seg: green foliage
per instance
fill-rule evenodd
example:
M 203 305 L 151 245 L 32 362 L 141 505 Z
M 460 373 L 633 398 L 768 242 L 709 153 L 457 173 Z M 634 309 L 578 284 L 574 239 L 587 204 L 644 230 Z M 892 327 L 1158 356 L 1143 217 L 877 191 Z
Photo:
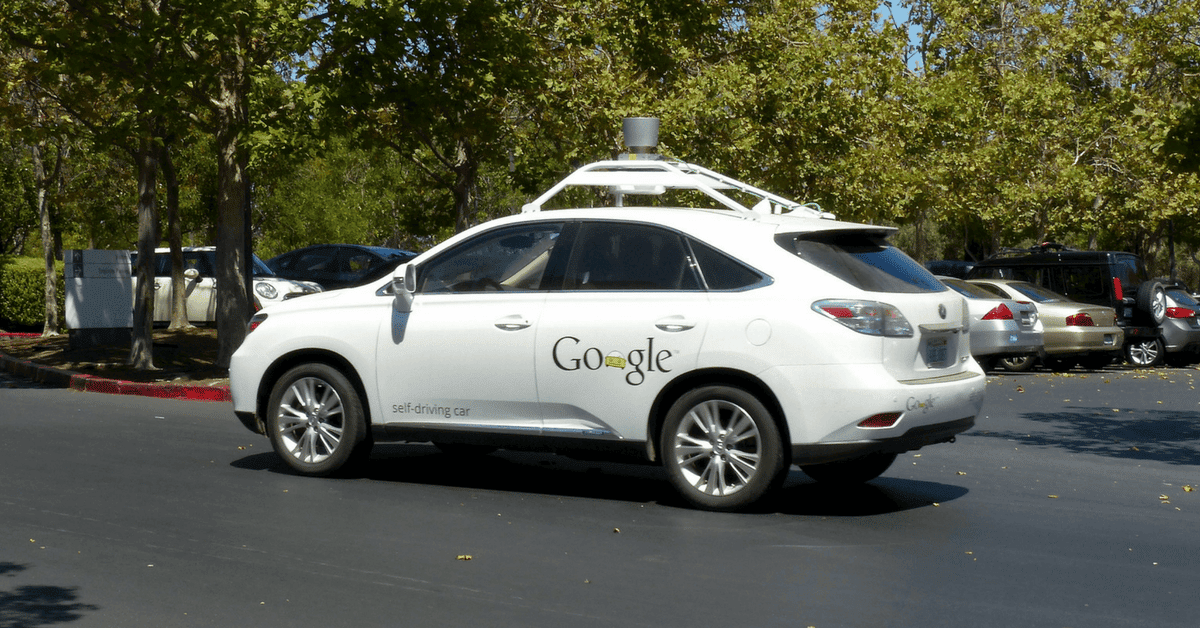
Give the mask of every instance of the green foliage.
M 0 117 L 17 143 L 2 177 L 22 176 L 23 145 L 37 137 L 63 137 L 71 158 L 52 206 L 66 246 L 130 247 L 135 229 L 131 158 L 80 140 L 63 111 L 47 107 L 36 125 L 29 94 L 13 87 L 35 85 L 58 94 L 60 102 L 91 103 L 87 123 L 104 128 L 101 139 L 136 135 L 139 114 L 159 113 L 174 140 L 183 196 L 185 244 L 213 244 L 218 224 L 214 108 L 229 55 L 244 54 L 250 95 L 238 139 L 249 148 L 256 252 L 265 257 L 307 244 L 338 241 L 421 249 L 469 224 L 511 212 L 575 166 L 621 152 L 620 118 L 651 114 L 662 118 L 661 152 L 718 169 L 800 200 L 815 201 L 845 219 L 901 226 L 897 240 L 918 259 L 980 257 L 1000 247 L 1052 240 L 1078 247 L 1138 251 L 1162 274 L 1167 273 L 1166 232 L 1172 223 L 1181 260 L 1200 248 L 1200 172 L 1195 168 L 1200 85 L 1200 4 L 1192 2 L 1069 0 L 1054 3 L 909 0 L 910 22 L 891 22 L 875 0 L 659 0 L 516 2 L 509 0 L 347 0 L 318 4 L 300 0 L 121 3 L 111 6 L 0 0 L 14 19 L 0 38 Z M 20 230 L 27 244 L 36 225 L 19 219 L 23 192 L 0 187 L 1 239 Z M 156 58 L 155 81 L 129 78 Z M 145 6 L 162 6 L 163 15 L 142 14 Z
M 0 152 L 0 255 L 18 253 L 23 249 L 27 237 L 36 225 L 36 211 L 34 203 L 31 177 L 26 160 L 15 148 Z
M 42 324 L 44 316 L 46 279 L 44 262 L 40 259 L 24 257 L 0 256 L 0 321 L 6 321 L 25 326 L 36 326 Z M 62 262 L 57 262 L 55 266 L 59 311 L 63 311 L 65 293 Z

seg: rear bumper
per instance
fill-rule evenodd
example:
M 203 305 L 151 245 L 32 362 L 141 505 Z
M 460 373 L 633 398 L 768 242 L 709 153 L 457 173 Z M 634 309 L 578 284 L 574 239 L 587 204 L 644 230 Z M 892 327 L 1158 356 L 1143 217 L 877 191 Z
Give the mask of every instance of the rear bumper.
M 874 453 L 901 453 L 918 449 L 930 445 L 954 441 L 956 435 L 971 429 L 975 423 L 975 416 L 938 424 L 917 426 L 910 429 L 901 435 L 882 440 L 801 445 L 792 445 L 792 463 L 798 465 L 817 464 L 851 459 Z
M 988 328 L 987 326 L 976 323 L 971 327 L 970 338 L 971 354 L 975 357 L 995 357 L 1025 355 L 1039 352 L 1043 345 L 1043 335 L 1039 332 L 1008 329 L 1001 327 Z

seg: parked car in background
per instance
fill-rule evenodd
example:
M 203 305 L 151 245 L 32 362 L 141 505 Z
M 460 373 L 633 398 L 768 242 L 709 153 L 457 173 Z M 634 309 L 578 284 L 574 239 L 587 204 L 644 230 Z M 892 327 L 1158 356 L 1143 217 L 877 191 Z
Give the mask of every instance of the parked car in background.
M 216 251 L 214 246 L 201 247 L 183 247 L 183 258 L 187 316 L 190 323 L 213 323 L 216 318 Z M 252 270 L 253 287 L 256 311 L 291 298 L 322 291 L 321 286 L 310 282 L 301 282 L 277 277 L 258 257 L 254 255 Z M 171 264 L 170 248 L 157 248 L 155 252 L 155 286 L 153 316 L 154 322 L 169 322 L 171 310 Z M 136 276 L 137 252 L 131 254 L 131 263 L 135 270 L 134 283 L 136 296 Z
M 952 439 L 972 426 L 983 402 L 987 380 L 969 353 L 965 301 L 887 241 L 891 228 L 834 221 L 830 215 L 687 163 L 648 160 L 599 162 L 582 168 L 516 214 L 459 233 L 371 284 L 290 302 L 257 314 L 229 369 L 234 412 L 248 429 L 267 436 L 278 455 L 298 474 L 325 476 L 364 459 L 374 442 L 432 442 L 448 452 L 525 449 L 662 464 L 672 486 L 694 506 L 716 510 L 745 509 L 778 486 L 794 463 L 816 480 L 840 486 L 867 482 L 884 472 L 901 452 Z M 542 210 L 556 191 L 578 185 L 616 196 L 613 207 Z M 650 195 L 678 194 L 654 208 L 635 204 Z M 762 200 L 750 207 L 725 194 L 731 189 Z
M 1039 319 L 1037 308 L 1030 302 L 1003 298 L 981 287 L 953 277 L 939 276 L 941 282 L 964 297 L 970 317 L 970 342 L 971 354 L 985 370 L 992 370 L 1000 359 L 1009 358 L 1036 357 L 1043 347 L 1043 326 Z
M 1039 319 L 1043 326 L 1043 350 L 1040 357 L 1045 367 L 1058 371 L 1065 371 L 1078 365 L 1090 370 L 1100 369 L 1119 358 L 1125 332 L 1117 325 L 1117 316 L 1112 308 L 1076 302 L 1040 286 L 1021 281 L 997 279 L 981 279 L 968 281 L 1000 297 L 1022 301 L 1031 301 L 1037 306 Z M 1036 360 L 1032 355 L 1026 357 L 1001 359 L 1001 366 L 1011 371 L 1024 371 L 1032 368 Z
M 395 265 L 414 258 L 417 254 L 406 250 L 350 244 L 318 244 L 291 251 L 268 259 L 266 264 L 278 276 L 299 281 L 307 281 L 319 284 L 326 290 L 343 288 L 357 283 L 373 271 L 389 263 Z
M 924 263 L 924 266 L 933 274 L 939 276 L 945 276 L 962 279 L 966 277 L 970 270 L 974 268 L 975 262 L 959 260 L 932 260 Z
M 1046 288 L 1073 301 L 1110 307 L 1116 311 L 1118 324 L 1124 331 L 1124 349 L 1126 358 L 1132 363 L 1145 366 L 1161 363 L 1164 351 L 1169 354 L 1190 345 L 1165 341 L 1163 324 L 1166 314 L 1165 279 L 1150 279 L 1140 257 L 1131 253 L 1106 251 L 1078 251 L 1051 242 L 1029 249 L 1008 249 L 976 264 L 968 275 L 968 279 L 1008 279 L 1026 281 Z
M 1166 299 L 1165 317 L 1161 327 L 1161 338 L 1144 340 L 1137 343 L 1127 343 L 1127 355 L 1130 362 L 1142 366 L 1152 366 L 1165 362 L 1173 366 L 1186 366 L 1200 362 L 1200 304 L 1183 283 L 1171 280 L 1163 280 Z

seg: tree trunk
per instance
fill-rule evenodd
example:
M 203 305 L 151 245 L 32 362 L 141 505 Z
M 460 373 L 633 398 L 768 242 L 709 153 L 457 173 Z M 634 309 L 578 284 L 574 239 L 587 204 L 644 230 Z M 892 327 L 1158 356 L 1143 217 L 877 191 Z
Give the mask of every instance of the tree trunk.
M 31 155 L 35 181 L 36 203 L 40 219 L 41 237 L 45 267 L 44 302 L 44 321 L 43 336 L 51 336 L 59 334 L 59 324 L 57 304 L 55 261 L 50 216 L 49 181 L 45 173 L 44 151 L 46 146 L 41 142 L 31 145 Z
M 217 189 L 217 292 L 218 366 L 228 367 L 232 355 L 244 340 L 250 311 L 250 299 L 243 279 L 250 263 L 246 253 L 247 245 L 245 233 L 247 185 L 246 172 L 248 156 L 240 141 L 248 119 L 248 73 L 245 56 L 246 37 L 240 29 L 236 41 L 228 42 L 221 61 L 224 66 L 220 75 L 219 95 L 216 105 L 216 129 L 218 172 Z
M 157 188 L 158 152 L 151 137 L 143 137 L 138 152 L 138 245 L 137 290 L 134 301 L 134 316 L 129 364 L 141 370 L 154 370 L 152 351 L 153 343 L 153 317 L 155 270 L 155 248 L 159 240 L 157 202 Z
M 192 327 L 187 314 L 186 299 L 186 281 L 183 275 L 184 269 L 182 250 L 182 237 L 179 213 L 179 187 L 176 172 L 170 150 L 170 143 L 165 143 L 161 151 L 161 166 L 167 194 L 168 244 L 170 248 L 172 285 L 170 322 L 168 328 L 174 330 Z
M 456 146 L 456 157 L 454 169 L 455 179 L 452 191 L 454 200 L 456 221 L 455 232 L 461 232 L 470 226 L 468 221 L 474 202 L 475 191 L 477 182 L 478 164 L 473 155 L 472 147 L 469 141 L 464 138 L 458 138 Z

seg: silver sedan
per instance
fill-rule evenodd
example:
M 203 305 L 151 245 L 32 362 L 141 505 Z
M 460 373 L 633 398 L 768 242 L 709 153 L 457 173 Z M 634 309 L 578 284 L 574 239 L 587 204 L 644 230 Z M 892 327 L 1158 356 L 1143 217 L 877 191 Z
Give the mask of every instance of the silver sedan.
M 1000 359 L 1036 357 L 1043 347 L 1043 327 L 1034 304 L 1000 297 L 981 287 L 953 277 L 938 276 L 939 281 L 963 296 L 967 304 L 970 318 L 970 352 L 985 370 L 992 370 Z

